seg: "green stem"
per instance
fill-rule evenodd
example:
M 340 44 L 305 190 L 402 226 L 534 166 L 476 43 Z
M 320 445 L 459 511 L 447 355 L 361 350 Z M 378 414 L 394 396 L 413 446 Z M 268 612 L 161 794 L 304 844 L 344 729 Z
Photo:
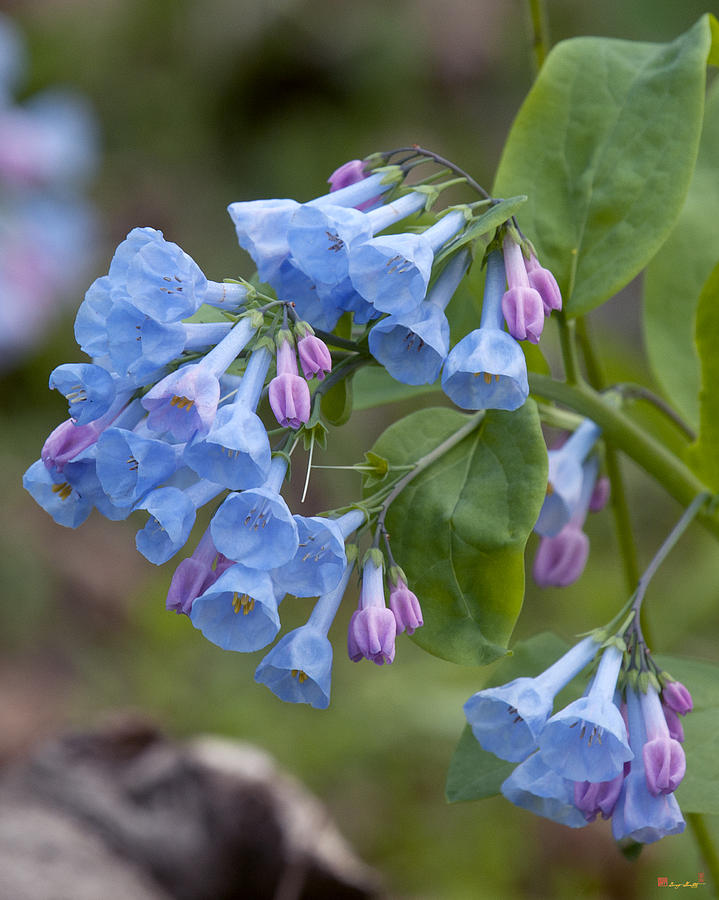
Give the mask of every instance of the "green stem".
M 587 385 L 572 385 L 556 381 L 548 376 L 535 373 L 529 373 L 530 390 L 543 398 L 556 401 L 571 408 L 596 422 L 610 443 L 614 444 L 663 486 L 666 491 L 685 507 L 689 505 L 697 495 L 708 488 L 673 454 Z M 715 535 L 719 538 L 719 517 L 714 509 L 707 508 L 700 511 L 697 519 Z
M 567 384 L 577 384 L 583 380 L 580 371 L 575 340 L 574 326 L 574 322 L 567 319 L 564 313 L 560 312 L 557 317 L 559 330 L 560 346 Z
M 377 529 L 378 533 L 384 529 L 385 518 L 391 504 L 410 482 L 435 461 L 459 443 L 473 431 L 481 422 L 485 414 L 483 410 L 471 416 L 466 423 L 431 451 L 417 461 L 411 471 L 400 479 L 384 501 L 377 522 Z
M 528 7 L 532 41 L 532 49 L 535 77 L 539 72 L 549 51 L 550 43 L 548 24 L 545 7 L 543 0 L 528 0 Z
M 639 568 L 636 544 L 631 523 L 631 519 L 619 457 L 614 446 L 606 443 L 606 466 L 611 488 L 611 505 L 621 554 L 628 593 L 632 594 L 639 579 Z M 606 380 L 599 359 L 596 354 L 588 330 L 585 317 L 577 317 L 576 322 L 576 336 L 582 351 L 588 379 L 591 386 L 598 391 L 606 387 Z M 644 625 L 648 634 L 648 627 L 645 620 Z
M 715 897 L 719 897 L 719 857 L 711 835 L 708 830 L 704 816 L 697 813 L 688 813 L 686 817 L 703 860 L 710 877 L 709 882 Z

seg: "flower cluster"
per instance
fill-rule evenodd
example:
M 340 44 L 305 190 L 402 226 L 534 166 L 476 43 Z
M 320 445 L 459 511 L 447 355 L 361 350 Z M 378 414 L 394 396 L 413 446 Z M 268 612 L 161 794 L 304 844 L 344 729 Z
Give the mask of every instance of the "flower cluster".
M 482 690 L 465 702 L 464 710 L 474 735 L 483 748 L 518 765 L 500 787 L 503 795 L 516 805 L 570 827 L 581 827 L 601 816 L 612 821 L 612 832 L 617 841 L 627 838 L 643 844 L 683 831 L 685 824 L 673 792 L 684 777 L 686 765 L 682 745 L 683 735 L 677 714 L 686 714 L 693 706 L 688 690 L 666 674 L 634 669 L 624 641 L 615 639 L 601 645 L 594 636 L 585 638 L 539 676 L 519 678 L 500 687 Z M 553 714 L 554 701 L 558 692 L 595 659 L 598 652 L 600 657 L 593 677 L 582 697 Z M 646 649 L 642 659 L 650 661 Z
M 94 170 L 97 152 L 94 119 L 87 105 L 79 95 L 58 89 L 47 90 L 33 96 L 22 104 L 13 103 L 13 94 L 25 67 L 25 54 L 21 37 L 10 19 L 0 14 L 0 210 L 0 344 L 3 365 L 7 365 L 21 352 L 33 344 L 46 329 L 58 300 L 67 297 L 86 273 L 92 245 L 93 215 L 84 194 L 87 182 Z
M 228 208 L 240 243 L 253 257 L 260 281 L 210 280 L 186 252 L 151 227 L 134 228 L 116 249 L 106 274 L 94 280 L 77 312 L 74 336 L 90 362 L 61 364 L 51 373 L 50 386 L 67 398 L 70 416 L 47 437 L 39 460 L 26 471 L 23 485 L 59 524 L 77 528 L 94 509 L 116 521 L 142 510 L 148 518 L 136 537 L 136 547 L 152 564 L 164 564 L 188 543 L 200 509 L 213 503 L 210 521 L 192 553 L 177 565 L 168 593 L 167 608 L 188 617 L 195 628 L 221 648 L 249 653 L 267 647 L 280 633 L 279 605 L 287 595 L 319 599 L 306 625 L 283 637 L 260 665 L 256 676 L 283 699 L 323 707 L 329 702 L 332 651 L 327 637 L 359 551 L 356 535 L 376 522 L 374 539 L 362 560 L 360 602 L 350 622 L 347 644 L 350 659 L 392 663 L 397 635 L 423 625 L 421 606 L 392 555 L 383 522 L 394 481 L 374 505 L 361 500 L 324 515 L 294 515 L 282 495 L 291 455 L 301 438 L 311 447 L 325 439 L 322 398 L 350 367 L 378 360 L 394 377 L 415 385 L 441 377 L 446 392 L 462 407 L 515 409 L 528 397 L 526 366 L 518 339 L 538 336 L 538 329 L 521 331 L 522 304 L 542 307 L 547 279 L 532 288 L 527 280 L 538 265 L 527 242 L 506 225 L 489 254 L 482 324 L 451 351 L 445 308 L 471 263 L 465 233 L 477 217 L 472 205 L 446 210 L 431 225 L 400 233 L 381 233 L 430 205 L 439 193 L 437 184 L 405 186 L 406 167 L 386 164 L 369 173 L 355 160 L 331 176 L 332 191 L 311 201 L 265 200 L 232 203 Z M 344 314 L 363 332 L 354 340 L 327 333 Z M 279 428 L 271 428 L 262 420 L 264 395 Z M 558 307 L 558 293 L 545 302 L 547 310 Z

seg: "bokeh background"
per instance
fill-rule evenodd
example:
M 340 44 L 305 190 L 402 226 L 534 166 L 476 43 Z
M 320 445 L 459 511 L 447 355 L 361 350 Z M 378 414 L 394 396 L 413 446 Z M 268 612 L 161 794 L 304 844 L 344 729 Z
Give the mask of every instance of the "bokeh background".
M 332 706 L 325 712 L 283 704 L 251 677 L 260 655 L 244 658 L 210 646 L 186 619 L 164 612 L 164 596 L 174 563 L 156 569 L 135 551 L 133 530 L 139 522 L 109 523 L 94 514 L 77 532 L 61 529 L 21 491 L 21 473 L 36 458 L 46 435 L 66 414 L 61 397 L 46 390 L 48 373 L 60 362 L 82 359 L 72 339 L 72 317 L 84 289 L 69 298 L 31 350 L 0 368 L 0 475 L 2 490 L 0 537 L 0 761 L 13 760 L 41 737 L 70 728 L 89 728 L 124 709 L 149 716 L 174 737 L 212 732 L 261 744 L 321 797 L 362 857 L 381 871 L 391 897 L 401 898 L 650 897 L 656 892 L 658 874 L 692 882 L 702 867 L 688 834 L 648 848 L 634 865 L 622 859 L 604 822 L 575 833 L 516 809 L 500 799 L 449 807 L 443 797 L 446 768 L 463 725 L 462 702 L 486 680 L 487 670 L 463 669 L 423 654 L 404 636 L 391 668 L 351 664 L 343 651 L 351 598 L 332 632 L 336 648 Z M 518 0 L 402 0 L 345 4 L 323 0 L 83 0 L 11 2 L 2 4 L 25 34 L 31 64 L 17 99 L 58 83 L 82 92 L 95 109 L 100 133 L 101 163 L 89 194 L 98 214 L 94 265 L 86 281 L 106 272 L 114 247 L 134 225 L 153 225 L 191 254 L 211 279 L 251 273 L 224 208 L 233 200 L 278 196 L 306 199 L 323 192 L 326 176 L 345 160 L 416 141 L 443 154 L 489 185 L 509 126 L 533 76 L 525 6 Z M 716 659 L 719 556 L 711 539 L 693 527 L 650 591 L 649 610 L 656 650 Z M 592 553 L 585 575 L 572 589 L 539 591 L 530 582 L 517 638 L 550 628 L 567 638 L 609 619 L 627 596 L 608 513 L 590 517 Z M 709 0 L 549 1 L 551 38 L 596 34 L 643 40 L 670 40 L 714 5 Z M 650 380 L 641 351 L 639 283 L 592 316 L 612 379 Z M 681 511 L 642 474 L 627 463 L 631 511 L 644 564 Z M 348 426 L 332 431 L 329 450 L 314 462 L 349 464 L 400 414 L 430 401 L 426 398 L 355 414 Z M 316 472 L 307 506 L 313 511 L 350 500 L 360 488 L 354 474 Z M 307 601 L 284 611 L 288 627 L 304 621 Z M 300 463 L 292 477 L 295 494 L 304 474 Z

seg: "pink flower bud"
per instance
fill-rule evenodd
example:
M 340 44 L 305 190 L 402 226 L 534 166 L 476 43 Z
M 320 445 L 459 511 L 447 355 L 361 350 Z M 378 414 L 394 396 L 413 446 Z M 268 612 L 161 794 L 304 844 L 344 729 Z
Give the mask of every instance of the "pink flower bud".
M 347 162 L 334 171 L 327 179 L 331 186 L 331 192 L 344 188 L 363 180 L 367 177 L 364 167 L 363 161 L 356 159 Z M 363 211 L 373 208 L 377 202 L 381 200 L 381 195 L 378 196 L 357 205 L 357 209 Z
M 65 464 L 97 441 L 98 437 L 102 430 L 102 426 L 95 421 L 85 425 L 77 425 L 71 418 L 66 420 L 56 427 L 46 439 L 41 452 L 41 458 L 47 469 L 55 468 L 59 471 L 63 470 Z
M 402 579 L 390 589 L 389 606 L 394 616 L 396 622 L 397 634 L 402 633 L 406 630 L 409 635 L 413 634 L 415 630 L 423 625 L 422 613 L 419 602 L 416 596 L 408 587 Z
M 331 355 L 325 343 L 319 338 L 312 334 L 307 334 L 297 342 L 300 363 L 305 379 L 310 380 L 315 374 L 319 380 L 323 380 L 324 376 L 331 371 L 332 365 Z
M 340 166 L 331 174 L 327 180 L 330 183 L 332 192 L 356 183 L 367 178 L 362 160 L 356 159 L 347 162 Z
M 679 742 L 683 742 L 685 738 L 682 724 L 676 711 L 672 709 L 663 703 L 662 708 L 668 729 L 670 737 Z
M 667 736 L 657 738 L 646 743 L 642 751 L 648 789 L 653 796 L 672 793 L 679 785 L 684 776 L 686 768 L 686 761 L 683 749 L 678 741 Z
M 269 383 L 269 403 L 280 426 L 296 429 L 309 420 L 311 403 L 309 388 L 306 381 L 299 376 L 294 344 L 291 340 L 283 340 L 278 348 L 277 357 L 277 376 Z
M 597 481 L 594 487 L 589 503 L 589 511 L 594 512 L 598 512 L 602 510 L 608 501 L 610 492 L 610 481 L 606 476 L 602 476 Z
M 276 419 L 281 426 L 296 429 L 309 420 L 311 402 L 309 389 L 306 381 L 298 375 L 283 374 L 273 378 L 269 385 L 269 402 Z
M 541 266 L 533 253 L 526 265 L 529 285 L 539 292 L 543 303 L 544 313 L 547 317 L 554 310 L 562 310 L 562 299 L 559 287 L 551 271 Z
M 541 587 L 555 586 L 562 587 L 570 585 L 580 577 L 585 567 L 589 551 L 589 540 L 580 527 L 571 522 L 553 537 L 542 537 L 534 560 L 533 576 L 536 583 Z
M 664 687 L 662 693 L 662 699 L 664 704 L 680 715 L 684 715 L 693 709 L 693 703 L 691 695 L 687 688 L 681 683 L 677 681 L 670 681 Z
M 393 663 L 395 652 L 396 622 L 391 610 L 383 606 L 371 606 L 355 611 L 351 617 L 348 633 L 348 653 L 351 660 L 356 662 L 363 658 L 373 661 L 378 665 Z
M 510 289 L 502 296 L 502 312 L 508 327 L 509 333 L 517 340 L 529 340 L 534 343 L 538 343 L 544 326 L 544 310 L 541 297 L 537 291 L 530 287 L 515 287 Z

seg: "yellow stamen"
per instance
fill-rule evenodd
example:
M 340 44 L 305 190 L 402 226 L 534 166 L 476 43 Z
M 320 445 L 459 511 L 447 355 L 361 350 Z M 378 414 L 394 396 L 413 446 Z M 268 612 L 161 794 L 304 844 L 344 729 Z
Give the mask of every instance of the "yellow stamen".
M 253 611 L 255 604 L 255 600 L 246 593 L 240 595 L 236 591 L 233 595 L 233 599 L 232 603 L 233 611 L 237 614 L 242 611 L 243 615 L 246 615 Z
M 184 396 L 175 395 L 171 398 L 170 403 L 171 406 L 175 406 L 181 409 L 189 410 L 194 404 L 194 400 L 188 398 Z
M 291 677 L 297 678 L 300 684 L 307 680 L 309 676 L 301 670 L 293 669 L 291 672 Z
M 52 488 L 52 492 L 59 494 L 61 500 L 65 500 L 71 495 L 72 491 L 72 486 L 67 482 L 60 484 L 54 484 Z
M 485 371 L 484 375 L 484 379 L 485 383 L 489 385 L 492 381 L 492 377 L 491 373 Z

